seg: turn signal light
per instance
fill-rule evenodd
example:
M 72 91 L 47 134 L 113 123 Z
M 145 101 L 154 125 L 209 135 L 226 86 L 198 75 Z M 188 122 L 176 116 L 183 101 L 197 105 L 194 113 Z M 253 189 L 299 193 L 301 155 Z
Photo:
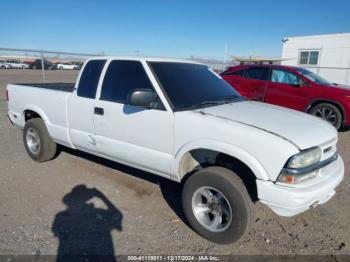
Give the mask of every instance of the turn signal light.
M 294 176 L 290 175 L 289 175 L 287 176 L 286 177 L 286 182 L 292 184 L 294 183 Z

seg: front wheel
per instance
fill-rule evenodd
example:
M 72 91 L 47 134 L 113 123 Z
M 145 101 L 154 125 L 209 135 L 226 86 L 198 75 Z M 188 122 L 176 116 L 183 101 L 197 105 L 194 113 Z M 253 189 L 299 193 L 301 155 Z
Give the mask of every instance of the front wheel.
M 44 121 L 40 118 L 35 118 L 27 121 L 24 127 L 23 134 L 23 139 L 26 150 L 30 157 L 34 160 L 38 162 L 44 162 L 52 159 L 55 157 L 57 150 L 57 145 L 53 141 L 49 134 Z
M 311 114 L 313 115 L 321 118 L 333 125 L 336 129 L 339 129 L 342 125 L 342 121 L 343 121 L 341 112 L 340 111 L 335 105 L 327 103 L 321 103 L 311 108 L 310 113 Z
M 233 172 L 227 169 L 220 167 L 210 167 L 201 170 L 189 177 L 185 183 L 182 194 L 182 203 L 185 214 L 189 224 L 198 234 L 211 241 L 222 244 L 232 243 L 242 238 L 249 228 L 254 218 L 254 205 L 241 179 Z

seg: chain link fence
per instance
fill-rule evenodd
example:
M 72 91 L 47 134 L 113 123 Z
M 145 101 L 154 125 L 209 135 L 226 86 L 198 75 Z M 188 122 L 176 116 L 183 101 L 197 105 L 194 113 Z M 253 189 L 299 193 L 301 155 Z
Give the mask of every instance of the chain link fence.
M 103 55 L 103 53 L 98 54 L 88 53 L 78 53 L 57 51 L 41 50 L 28 49 L 6 48 L 0 47 L 0 69 L 11 69 L 34 70 L 41 71 L 41 75 L 35 72 L 31 73 L 32 77 L 36 77 L 38 82 L 50 82 L 59 80 L 52 70 L 71 69 L 71 74 L 75 76 L 77 75 L 81 66 L 86 59 L 90 57 Z

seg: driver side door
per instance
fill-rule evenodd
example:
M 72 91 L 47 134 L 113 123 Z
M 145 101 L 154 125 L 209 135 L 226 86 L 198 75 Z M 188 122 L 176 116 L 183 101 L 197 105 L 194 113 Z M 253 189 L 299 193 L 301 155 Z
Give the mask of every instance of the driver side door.
M 112 60 L 109 64 L 104 76 L 98 100 L 97 99 L 94 111 L 94 118 L 97 146 L 98 152 L 108 158 L 133 166 L 165 176 L 169 176 L 172 157 L 172 144 L 174 116 L 172 112 L 166 110 L 160 101 L 160 107 L 156 109 L 147 109 L 126 104 L 127 98 L 130 92 L 135 89 L 150 89 L 155 90 L 153 85 L 148 76 L 143 65 L 140 61 Z

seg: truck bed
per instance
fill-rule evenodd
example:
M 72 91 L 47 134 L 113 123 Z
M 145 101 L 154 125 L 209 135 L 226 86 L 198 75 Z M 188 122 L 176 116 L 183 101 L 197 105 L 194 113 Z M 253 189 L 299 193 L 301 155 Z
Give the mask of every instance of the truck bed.
M 54 90 L 58 91 L 69 92 L 73 92 L 75 85 L 75 83 L 18 83 L 14 85 L 16 85 L 27 86 L 41 88 Z

